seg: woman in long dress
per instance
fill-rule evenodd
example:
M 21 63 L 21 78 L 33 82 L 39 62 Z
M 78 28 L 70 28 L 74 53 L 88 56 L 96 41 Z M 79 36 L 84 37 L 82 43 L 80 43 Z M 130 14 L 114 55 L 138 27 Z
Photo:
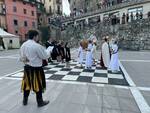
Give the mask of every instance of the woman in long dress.
M 119 71 L 119 67 L 118 56 L 118 50 L 117 41 L 115 41 L 113 45 L 112 43 L 112 50 L 111 54 L 112 54 L 110 63 L 109 68 L 113 73 L 118 72 Z
M 92 47 L 92 42 L 93 41 L 89 40 L 88 48 L 85 50 L 87 51 L 86 54 L 86 62 L 85 63 L 86 67 L 84 68 L 89 69 L 93 68 L 92 67 L 93 61 L 92 57 L 93 59 L 92 51 L 93 45 Z

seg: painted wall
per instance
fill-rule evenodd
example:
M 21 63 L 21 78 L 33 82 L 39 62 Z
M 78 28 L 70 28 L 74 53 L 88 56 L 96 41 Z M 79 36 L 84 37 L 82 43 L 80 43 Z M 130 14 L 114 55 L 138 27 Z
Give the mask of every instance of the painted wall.
M 37 11 L 36 6 L 32 5 L 28 3 L 25 3 L 25 4 L 21 1 L 16 0 L 16 2 L 15 2 L 12 0 L 5 0 L 6 10 L 6 17 L 7 27 L 7 31 L 13 34 L 18 35 L 21 37 L 21 41 L 24 41 L 25 40 L 25 36 L 28 31 L 28 30 L 37 28 Z M 14 25 L 14 20 L 15 18 L 18 22 L 18 25 Z M 24 25 L 24 21 L 27 21 L 27 26 Z M 16 7 L 16 12 L 14 12 L 14 7 Z M 24 9 L 26 9 L 26 14 L 24 14 Z M 34 12 L 34 15 L 31 13 Z

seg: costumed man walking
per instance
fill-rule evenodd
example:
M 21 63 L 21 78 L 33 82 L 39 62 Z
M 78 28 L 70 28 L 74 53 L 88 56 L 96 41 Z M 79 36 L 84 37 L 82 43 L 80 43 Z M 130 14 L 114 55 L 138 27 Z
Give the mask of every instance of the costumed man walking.
M 108 42 L 107 43 L 108 39 L 106 38 L 105 37 L 104 42 L 102 45 L 101 56 L 100 64 L 103 68 L 107 69 L 109 67 L 110 61 L 110 52 Z
M 110 63 L 109 68 L 112 72 L 113 73 L 117 73 L 119 71 L 119 67 L 118 56 L 118 50 L 117 41 L 113 41 L 115 42 L 112 44 L 111 50 L 112 48 L 111 52 L 112 56 L 111 54 L 111 59 Z
M 44 59 L 48 59 L 50 55 L 49 54 L 50 51 L 47 50 L 42 46 L 38 43 L 37 43 L 39 40 L 39 33 L 35 30 L 30 30 L 28 33 L 28 37 L 29 39 L 25 42 L 23 44 L 20 49 L 20 60 L 25 63 L 24 70 L 24 75 L 23 77 L 21 89 L 23 93 L 23 105 L 27 105 L 28 103 L 28 97 L 30 93 L 31 89 L 32 90 L 36 93 L 37 106 L 40 107 L 47 105 L 50 102 L 48 101 L 44 101 L 42 95 L 46 88 L 46 83 L 45 76 L 42 65 L 42 60 Z

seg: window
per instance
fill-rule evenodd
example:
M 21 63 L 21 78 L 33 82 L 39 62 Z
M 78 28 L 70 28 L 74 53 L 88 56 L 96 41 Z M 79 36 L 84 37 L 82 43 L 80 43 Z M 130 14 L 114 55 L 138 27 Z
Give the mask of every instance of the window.
M 13 12 L 17 12 L 17 10 L 16 6 L 13 6 Z
M 58 4 L 57 9 L 57 13 L 60 14 L 60 6 Z
M 18 30 L 15 30 L 15 33 L 18 34 Z
M 24 26 L 27 27 L 28 25 L 27 21 L 24 21 Z
M 35 28 L 36 27 L 35 22 L 32 22 L 32 27 Z
M 9 40 L 9 43 L 12 44 L 13 42 L 13 40 Z
M 49 24 L 51 21 L 51 19 L 49 17 L 48 20 Z
M 27 5 L 25 4 L 27 3 L 23 2 L 24 5 Z
M 18 20 L 14 19 L 14 25 L 18 26 L 16 25 L 18 25 Z
M 32 16 L 34 16 L 34 11 L 31 11 Z
M 27 10 L 25 9 L 23 9 L 25 15 L 26 13 L 27 15 Z

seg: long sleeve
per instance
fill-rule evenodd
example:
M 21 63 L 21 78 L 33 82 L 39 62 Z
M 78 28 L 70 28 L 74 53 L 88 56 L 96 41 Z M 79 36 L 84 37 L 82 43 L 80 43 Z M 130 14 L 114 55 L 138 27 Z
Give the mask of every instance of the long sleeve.
M 37 53 L 39 57 L 39 58 L 44 59 L 48 59 L 50 56 L 50 52 L 48 50 L 47 52 L 45 48 L 40 45 L 38 45 L 42 47 L 40 47 L 38 48 Z

